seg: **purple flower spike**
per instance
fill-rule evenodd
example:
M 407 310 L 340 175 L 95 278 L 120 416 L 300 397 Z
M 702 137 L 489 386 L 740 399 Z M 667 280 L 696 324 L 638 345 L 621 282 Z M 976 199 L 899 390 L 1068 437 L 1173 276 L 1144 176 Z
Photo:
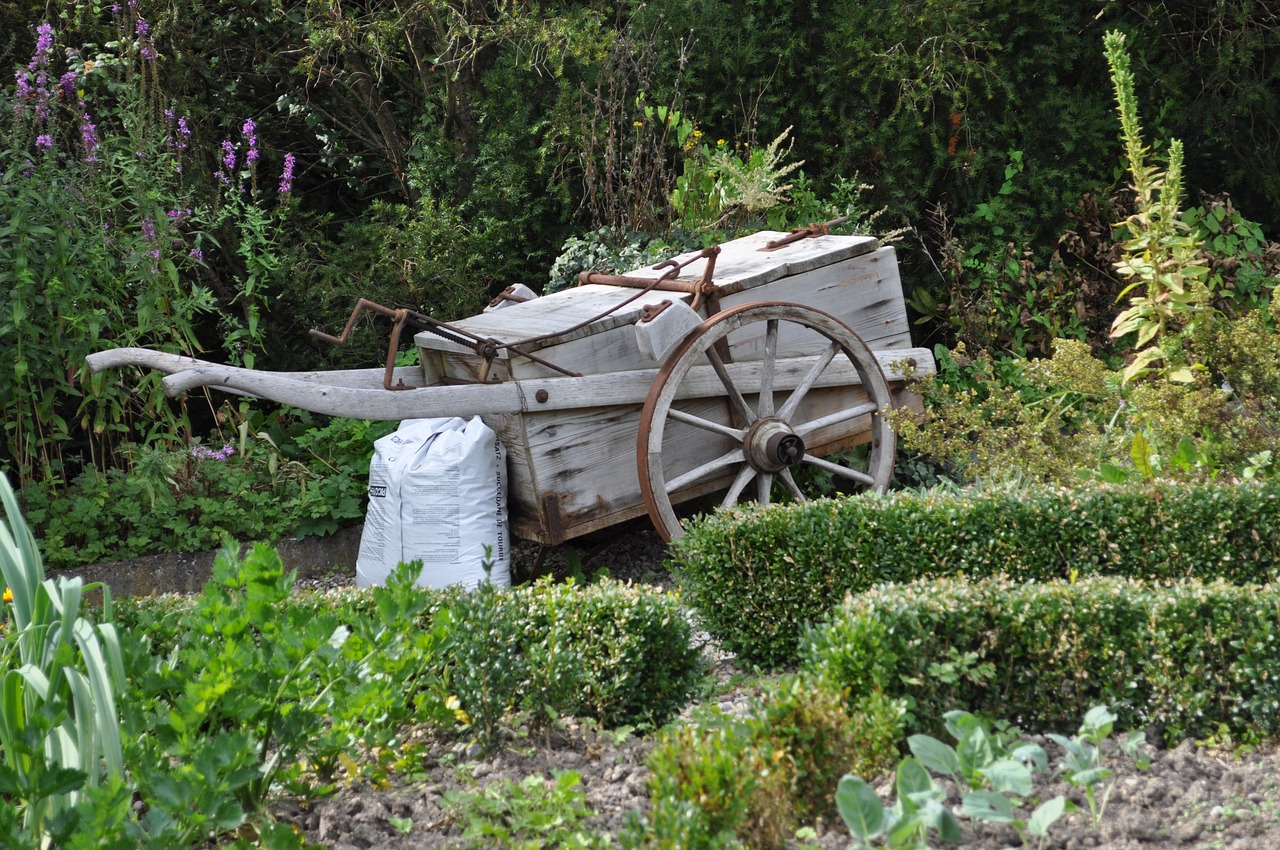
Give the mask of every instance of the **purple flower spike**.
M 252 165 L 259 157 L 259 152 L 257 147 L 256 128 L 255 124 L 252 119 L 247 119 L 242 126 L 242 133 L 247 141 L 246 163 Z
M 85 153 L 85 162 L 96 162 L 96 151 L 99 145 L 96 126 L 92 121 L 83 101 L 79 104 L 82 108 L 81 131 L 81 138 Z
M 205 460 L 224 461 L 236 453 L 234 447 L 231 443 L 225 443 L 221 449 L 217 450 L 213 450 L 207 447 L 199 445 L 195 446 L 191 449 L 191 456 L 198 460 Z
M 47 65 L 48 55 L 52 48 L 53 42 L 53 27 L 45 21 L 37 27 L 37 41 L 35 51 L 31 63 L 31 70 Z
M 35 143 L 38 148 L 47 151 L 51 149 L 53 145 L 53 141 L 51 135 L 46 133 L 47 134 L 41 134 L 36 137 Z
M 289 194 L 291 190 L 296 160 L 295 156 L 291 153 L 286 153 L 284 160 L 284 167 L 281 176 L 279 187 L 279 194 L 284 195 Z

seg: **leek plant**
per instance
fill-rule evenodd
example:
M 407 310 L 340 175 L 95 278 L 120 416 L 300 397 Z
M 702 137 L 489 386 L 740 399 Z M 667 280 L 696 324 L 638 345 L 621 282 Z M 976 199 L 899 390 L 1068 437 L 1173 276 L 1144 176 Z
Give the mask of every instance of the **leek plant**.
M 0 798 L 16 809 L 24 831 L 42 848 L 55 844 L 58 836 L 75 828 L 77 803 L 87 790 L 106 783 L 123 782 L 123 757 L 116 695 L 122 691 L 124 671 L 118 635 L 110 622 L 111 604 L 108 588 L 95 584 L 85 585 L 80 578 L 47 579 L 36 542 L 20 513 L 11 485 L 0 475 L 0 494 L 5 516 L 0 522 L 0 566 L 5 584 L 4 633 L 0 640 Z M 103 596 L 102 616 L 97 624 L 84 614 L 84 592 L 100 588 Z

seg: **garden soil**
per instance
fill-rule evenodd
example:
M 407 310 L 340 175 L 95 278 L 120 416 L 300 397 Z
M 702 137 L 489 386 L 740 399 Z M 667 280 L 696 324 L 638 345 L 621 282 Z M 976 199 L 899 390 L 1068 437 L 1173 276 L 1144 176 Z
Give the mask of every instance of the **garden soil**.
M 582 824 L 585 830 L 618 834 L 629 811 L 646 809 L 644 756 L 649 744 L 632 736 L 620 743 L 594 730 L 573 726 L 548 744 L 525 740 L 490 759 L 469 760 L 459 745 L 442 742 L 432 747 L 426 776 L 384 788 L 355 785 L 312 803 L 280 802 L 274 815 L 301 828 L 310 841 L 338 850 L 381 848 L 388 850 L 505 846 L 497 841 L 470 843 L 462 836 L 466 821 L 452 813 L 442 794 L 449 789 L 468 790 L 505 780 L 516 784 L 535 774 L 549 781 L 554 771 L 571 770 L 581 773 L 586 802 L 594 814 Z M 1044 849 L 1075 850 L 1079 848 L 1240 850 L 1280 848 L 1280 753 L 1270 750 L 1234 755 L 1185 742 L 1176 748 L 1151 751 L 1151 766 L 1139 772 L 1122 752 L 1111 753 L 1115 771 L 1101 824 L 1092 827 L 1082 794 L 1060 782 L 1039 781 L 1034 793 L 1043 800 L 1060 793 L 1075 801 L 1082 811 L 1065 815 L 1051 830 Z M 965 841 L 957 846 L 985 850 L 1023 846 L 1013 828 L 977 827 L 963 820 Z M 817 824 L 815 838 L 789 842 L 787 847 L 848 848 L 852 840 L 841 824 Z M 953 792 L 948 802 L 958 811 L 959 797 Z M 1054 744 L 1043 740 L 1046 751 L 1054 755 Z M 888 778 L 882 778 L 881 793 L 888 793 Z
M 642 737 L 609 733 L 570 720 L 554 734 L 516 733 L 497 754 L 483 757 L 468 741 L 424 734 L 412 747 L 420 754 L 411 766 L 376 787 L 364 782 L 345 785 L 330 795 L 309 800 L 279 799 L 271 809 L 276 819 L 296 825 L 312 843 L 335 850 L 428 850 L 432 848 L 503 847 L 498 839 L 465 839 L 466 818 L 444 800 L 447 791 L 473 792 L 499 782 L 520 783 L 535 775 L 547 782 L 560 771 L 578 772 L 590 816 L 579 824 L 584 831 L 618 835 L 630 813 L 647 810 L 645 757 L 652 742 Z M 1051 829 L 1043 850 L 1195 848 L 1199 850 L 1280 850 L 1280 751 L 1272 747 L 1242 751 L 1198 746 L 1190 740 L 1168 750 L 1151 734 L 1147 749 L 1152 764 L 1140 772 L 1122 752 L 1111 752 L 1108 763 L 1115 771 L 1102 822 L 1093 827 L 1081 791 L 1041 777 L 1033 795 L 1042 800 L 1063 793 L 1082 810 L 1065 816 Z M 603 568 L 616 578 L 668 585 L 661 542 L 645 524 L 638 523 L 576 542 L 574 547 L 541 552 L 534 546 L 515 547 L 512 569 L 518 579 L 540 572 L 592 574 Z M 720 688 L 710 700 L 727 714 L 743 714 L 758 693 L 753 686 L 729 687 L 737 678 L 732 658 L 707 647 Z M 985 850 L 1023 846 L 1014 829 L 963 822 L 965 842 L 955 846 Z M 815 836 L 788 842 L 788 847 L 848 848 L 852 840 L 840 822 L 814 823 Z M 354 559 L 348 567 L 336 553 L 324 570 L 302 570 L 304 584 L 323 586 L 354 584 Z M 1061 754 L 1053 742 L 1038 740 L 1052 760 Z M 880 777 L 878 787 L 887 802 L 891 791 L 889 777 Z M 948 803 L 959 811 L 959 795 L 953 788 Z M 181 564 L 192 556 L 174 556 Z

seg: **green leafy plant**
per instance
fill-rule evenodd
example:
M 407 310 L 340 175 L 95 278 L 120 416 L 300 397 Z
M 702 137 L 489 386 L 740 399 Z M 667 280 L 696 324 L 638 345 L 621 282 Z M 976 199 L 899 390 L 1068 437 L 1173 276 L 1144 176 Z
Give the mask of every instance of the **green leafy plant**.
M 228 545 L 215 561 L 212 578 L 195 602 L 188 627 L 180 631 L 176 648 L 165 656 L 142 659 L 148 665 L 134 674 L 138 684 L 134 700 L 147 711 L 137 722 L 153 732 L 140 740 L 142 765 L 138 778 L 144 796 L 155 801 L 140 826 L 148 834 L 192 837 L 239 826 L 249 815 L 258 815 L 268 790 L 302 758 L 329 747 L 325 721 L 359 681 L 357 663 L 342 651 L 351 630 L 332 612 L 305 612 L 280 606 L 289 596 L 294 576 L 285 572 L 275 550 L 259 543 L 242 559 L 235 545 Z
M 834 813 L 833 797 L 840 775 L 852 769 L 863 775 L 874 775 L 893 765 L 901 732 L 903 704 L 878 692 L 870 693 L 850 708 L 842 695 L 819 680 L 796 675 L 772 684 L 752 711 L 755 735 L 760 740 L 769 742 L 769 748 L 783 753 L 792 766 L 796 818 L 803 824 Z
M 0 653 L 5 671 L 0 676 L 0 796 L 21 811 L 21 826 L 38 847 L 65 839 L 88 809 L 77 810 L 78 802 L 90 800 L 103 808 L 98 819 L 109 823 L 128 809 L 127 797 L 121 794 L 125 778 L 118 697 L 123 691 L 125 679 L 119 638 L 112 623 L 109 589 L 97 584 L 85 586 L 79 578 L 46 579 L 36 542 L 23 519 L 7 478 L 0 482 L 5 521 L 0 527 L 0 569 L 6 586 Z M 85 591 L 97 589 L 104 594 L 101 620 L 95 623 L 83 608 Z
M 637 848 L 679 847 L 699 850 L 732 846 L 734 839 L 751 848 L 779 847 L 789 833 L 793 812 L 790 790 L 794 779 L 784 751 L 757 737 L 747 723 L 705 714 L 699 723 L 677 726 L 663 731 L 648 758 L 650 809 L 645 818 L 631 820 L 622 845 Z
M 1100 748 L 1101 743 L 1111 736 L 1116 716 L 1105 706 L 1095 706 L 1086 713 L 1079 731 L 1075 739 L 1052 733 L 1047 736 L 1065 750 L 1058 768 L 1065 781 L 1073 786 L 1084 788 L 1092 823 L 1095 828 L 1101 821 L 1114 784 L 1107 785 L 1099 800 L 1096 787 L 1114 774 L 1104 765 Z M 1119 743 L 1123 751 L 1134 757 L 1140 769 L 1145 769 L 1150 760 L 1139 749 L 1146 739 L 1142 731 L 1134 730 Z
M 929 833 L 935 830 L 944 841 L 959 842 L 962 838 L 958 818 L 944 805 L 945 791 L 933 781 L 925 767 L 912 756 L 898 763 L 894 782 L 897 798 L 891 806 L 885 808 L 872 787 L 860 778 L 847 775 L 841 779 L 836 794 L 836 803 L 842 817 L 854 838 L 860 843 L 853 845 L 860 850 L 870 847 L 870 843 L 882 837 L 885 848 L 912 848 L 927 845 Z
M 678 254 L 683 250 L 695 246 L 681 244 L 678 238 L 672 243 L 665 237 L 643 233 L 623 233 L 604 226 L 581 237 L 571 236 L 562 244 L 560 253 L 550 268 L 549 279 L 544 291 L 551 294 L 577 285 L 579 272 L 596 271 L 614 274 L 622 273 L 661 262 Z
M 189 551 L 216 548 L 227 533 L 240 540 L 266 540 L 331 533 L 363 516 L 367 466 L 373 440 L 389 427 L 384 423 L 339 419 L 321 425 L 308 416 L 231 411 L 241 417 L 225 438 L 178 448 L 126 446 L 130 466 L 101 473 L 88 469 L 62 494 L 44 486 L 27 491 L 26 504 L 49 564 L 60 567 L 164 551 Z
M 954 747 L 927 735 L 915 734 L 907 740 L 913 755 L 897 765 L 895 788 L 897 796 L 893 804 L 886 807 L 868 783 L 852 773 L 841 778 L 836 798 L 840 814 L 862 847 L 881 837 L 885 848 L 916 847 L 926 843 L 932 830 L 945 840 L 959 843 L 961 836 L 956 816 L 944 806 L 946 794 L 929 773 L 951 778 L 960 789 L 960 811 L 972 820 L 1013 826 L 1025 847 L 1044 847 L 1053 824 L 1076 807 L 1061 795 L 1036 803 L 1032 797 L 1034 774 L 1047 772 L 1050 762 L 1039 744 L 1018 740 L 1017 730 L 992 731 L 986 722 L 969 712 L 954 710 L 946 713 L 946 727 L 956 742 Z M 1059 768 L 1069 783 L 1085 787 L 1095 829 L 1100 822 L 1106 799 L 1097 804 L 1093 788 L 1112 774 L 1102 761 L 1098 746 L 1111 735 L 1114 718 L 1105 706 L 1095 706 L 1087 712 L 1079 734 L 1074 738 L 1050 735 L 1067 752 Z M 1143 736 L 1135 731 L 1122 742 L 1123 750 L 1136 755 Z
M 1174 381 L 1190 382 L 1195 364 L 1178 358 L 1169 345 L 1159 344 L 1168 332 L 1179 330 L 1197 312 L 1205 309 L 1210 295 L 1205 285 L 1209 270 L 1196 263 L 1197 244 L 1182 219 L 1179 205 L 1183 187 L 1183 149 L 1180 140 L 1170 141 L 1165 172 L 1147 163 L 1148 149 L 1143 141 L 1133 77 L 1124 33 L 1112 30 L 1103 41 L 1115 91 L 1128 169 L 1133 182 L 1137 211 L 1123 223 L 1130 237 L 1124 244 L 1125 256 L 1115 264 L 1118 271 L 1132 282 L 1121 291 L 1121 297 L 1137 290 L 1128 308 L 1115 317 L 1110 334 L 1117 339 L 1134 333 L 1135 358 L 1121 372 L 1126 383 L 1149 370 L 1157 361 L 1163 364 L 1160 371 Z
M 221 339 L 231 359 L 251 365 L 264 340 L 262 322 L 275 265 L 275 234 L 289 203 L 293 156 L 287 156 L 281 183 L 260 193 L 256 171 L 267 161 L 252 119 L 219 148 L 217 179 L 205 173 L 193 121 L 156 97 L 158 50 L 152 25 L 136 6 L 112 8 L 109 29 L 137 35 L 86 44 L 74 43 L 78 28 L 69 16 L 54 26 L 41 22 L 34 55 L 17 74 L 17 88 L 2 99 L 15 120 L 0 137 L 0 202 L 13 213 L 9 227 L 0 228 L 0 282 L 12 294 L 14 308 L 0 334 L 12 375 L 0 392 L 7 456 L 2 463 L 16 473 L 25 492 L 36 480 L 58 489 L 83 469 L 113 468 L 122 443 L 150 444 L 191 432 L 192 420 L 184 407 L 168 404 L 156 375 L 145 376 L 140 387 L 103 374 L 90 375 L 83 357 L 97 349 L 142 345 L 173 353 L 196 354 L 210 337 Z M 219 202 L 209 202 L 210 182 L 218 190 Z M 56 351 L 42 341 L 59 339 Z
M 581 775 L 574 771 L 555 771 L 550 779 L 534 774 L 518 782 L 507 780 L 497 781 L 475 791 L 445 791 L 444 800 L 453 817 L 463 822 L 463 838 L 476 848 L 498 846 L 515 850 L 534 850 L 545 847 L 578 850 L 608 847 L 606 836 L 584 832 L 579 823 L 590 814 L 581 785 Z
M 529 679 L 529 668 L 520 646 L 521 633 L 520 624 L 511 614 L 510 596 L 486 579 L 471 593 L 458 596 L 440 615 L 448 631 L 448 642 L 443 650 L 449 663 L 448 686 L 458 702 L 462 713 L 458 715 L 473 734 L 484 752 L 493 753 L 501 741 L 506 715 L 517 702 L 520 687 Z M 492 564 L 486 563 L 486 577 Z

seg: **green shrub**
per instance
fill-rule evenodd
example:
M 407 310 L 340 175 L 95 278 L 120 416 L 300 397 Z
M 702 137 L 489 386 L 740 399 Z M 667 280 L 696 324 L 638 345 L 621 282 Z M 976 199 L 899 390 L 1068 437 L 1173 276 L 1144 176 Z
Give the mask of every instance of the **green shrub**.
M 534 720 L 552 719 L 556 714 L 593 718 L 610 727 L 628 724 L 663 724 L 684 706 L 702 678 L 701 655 L 692 642 L 692 626 L 673 597 L 651 589 L 607 580 L 584 587 L 546 581 L 501 592 L 488 590 L 458 595 L 448 607 L 450 638 L 443 655 L 450 666 L 452 690 L 466 713 L 493 733 L 504 712 L 522 705 L 542 714 Z
M 502 669 L 513 664 L 516 685 L 492 691 L 495 704 L 488 709 L 500 716 L 508 710 L 535 703 L 538 697 L 555 698 L 545 706 L 556 714 L 593 718 L 610 727 L 632 724 L 662 724 L 682 708 L 702 680 L 702 656 L 692 640 L 692 625 L 674 597 L 653 588 L 607 580 L 584 586 L 545 582 L 508 589 L 466 593 L 457 588 L 434 590 L 388 582 L 388 587 L 327 593 L 296 592 L 277 603 L 278 616 L 303 620 L 331 614 L 347 627 L 358 644 L 389 640 L 380 633 L 422 634 L 445 624 L 450 635 L 439 651 L 438 669 L 452 668 L 453 693 L 469 715 L 474 713 L 480 690 L 490 687 L 482 677 L 499 673 L 486 662 L 474 670 L 457 672 L 467 664 L 501 648 Z M 164 656 L 188 638 L 195 601 L 191 597 L 164 596 L 118 602 L 121 629 L 145 634 L 151 653 Z
M 558 618 L 566 640 L 576 648 L 581 666 L 578 683 L 563 712 L 596 718 L 608 727 L 641 722 L 660 726 L 682 709 L 702 679 L 702 655 L 693 642 L 693 630 L 685 612 L 674 597 L 649 587 L 606 580 L 582 587 L 545 581 L 514 591 L 526 618 L 526 648 L 538 635 L 547 634 Z
M 823 680 L 806 677 L 790 677 L 771 688 L 755 711 L 757 735 L 771 744 L 771 749 L 783 752 L 792 766 L 793 794 L 796 815 L 800 823 L 810 823 L 820 816 L 830 820 L 835 816 L 834 795 L 840 777 L 849 771 L 866 777 L 878 775 L 896 763 L 901 727 L 902 705 L 878 691 L 866 693 L 850 708 L 842 694 Z
M 834 794 L 840 776 L 852 769 L 874 776 L 897 761 L 904 702 L 876 693 L 860 696 L 849 708 L 843 694 L 826 680 L 809 677 L 790 677 L 769 685 L 744 719 L 728 718 L 715 709 L 695 714 L 693 721 L 663 730 L 648 760 L 650 807 L 646 817 L 632 819 L 623 838 L 624 847 L 679 850 L 730 847 L 768 848 L 781 846 L 797 824 L 835 815 Z
M 1031 730 L 1065 727 L 1095 704 L 1108 703 L 1126 727 L 1160 726 L 1169 742 L 1228 730 L 1238 740 L 1255 741 L 1280 731 L 1280 659 L 1274 651 L 1280 635 L 1280 586 L 1234 586 L 1223 581 L 1150 584 L 1130 578 L 1094 576 L 1076 581 L 1024 582 L 1003 576 L 979 580 L 949 578 L 880 587 L 850 599 L 824 625 L 806 634 L 803 668 L 858 697 L 883 682 L 887 692 L 910 700 L 909 726 L 935 732 L 948 708 L 963 704 L 976 713 L 1002 717 Z
M 672 565 L 685 597 L 710 633 L 745 660 L 766 666 L 793 662 L 802 625 L 821 620 L 848 593 L 858 593 L 880 583 L 950 575 L 980 577 L 1001 574 L 1039 580 L 1103 573 L 1143 578 L 1221 577 L 1232 582 L 1266 582 L 1273 576 L 1280 549 L 1274 536 L 1259 530 L 1280 527 L 1280 481 L 1258 485 L 1181 487 L 1169 484 L 1098 486 L 1072 490 L 1040 487 L 972 494 L 952 492 L 903 493 L 720 512 L 694 523 L 674 547 Z
M 792 824 L 792 774 L 784 752 L 757 738 L 748 723 L 711 716 L 699 724 L 683 724 L 664 731 L 647 760 L 649 771 L 650 812 L 644 821 L 632 821 L 623 846 L 693 850 L 738 846 L 763 849 L 781 847 Z

